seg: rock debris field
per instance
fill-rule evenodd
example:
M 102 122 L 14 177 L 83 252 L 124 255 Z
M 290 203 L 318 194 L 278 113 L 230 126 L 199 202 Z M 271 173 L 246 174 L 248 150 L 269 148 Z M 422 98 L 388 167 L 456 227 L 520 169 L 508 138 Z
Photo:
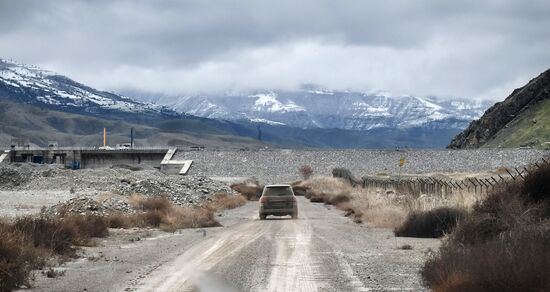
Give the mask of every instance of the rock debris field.
M 437 150 L 290 150 L 240 151 L 177 151 L 173 160 L 190 159 L 194 162 L 187 176 L 167 175 L 152 167 L 120 165 L 109 168 L 72 170 L 65 169 L 58 165 L 44 165 L 21 163 L 0 165 L 0 215 L 10 216 L 38 212 L 43 205 L 55 213 L 55 206 L 67 202 L 67 207 L 75 212 L 92 213 L 107 213 L 113 211 L 130 211 L 127 200 L 130 195 L 137 194 L 148 196 L 166 196 L 175 203 L 182 206 L 198 206 L 217 192 L 232 192 L 225 181 L 238 180 L 254 177 L 265 183 L 289 182 L 300 178 L 298 167 L 309 164 L 317 175 L 330 175 L 334 167 L 344 167 L 349 169 L 358 177 L 377 174 L 395 174 L 399 172 L 398 162 L 401 157 L 406 159 L 403 173 L 413 174 L 471 172 L 486 172 L 493 171 L 500 167 L 518 167 L 539 161 L 544 157 L 549 155 L 550 151 L 518 150 L 465 150 L 459 151 Z
M 405 158 L 406 162 L 403 169 L 404 173 L 418 174 L 440 172 L 446 173 L 453 172 L 479 172 L 492 171 L 500 167 L 508 167 L 521 166 L 538 161 L 545 156 L 550 155 L 549 151 L 529 149 L 509 149 L 503 150 L 483 149 L 481 150 L 328 150 L 277 150 L 255 151 L 177 151 L 173 159 L 189 159 L 195 161 L 189 173 L 200 175 L 222 177 L 249 177 L 254 176 L 265 182 L 277 182 L 294 180 L 299 177 L 298 168 L 303 165 L 310 165 L 314 170 L 316 174 L 330 175 L 333 168 L 338 167 L 344 167 L 350 169 L 355 176 L 373 175 L 381 173 L 399 173 L 398 163 L 400 158 Z
M 90 213 L 107 213 L 111 211 L 131 211 L 126 200 L 131 195 L 136 194 L 148 196 L 166 196 L 177 205 L 186 206 L 198 206 L 217 192 L 233 192 L 225 183 L 212 180 L 206 177 L 191 175 L 186 176 L 166 175 L 154 168 L 119 166 L 103 169 L 89 169 L 73 170 L 65 169 L 58 165 L 22 164 L 18 163 L 0 166 L 0 215 L 16 215 L 39 210 L 43 205 L 47 207 L 68 200 L 69 209 L 77 213 L 83 212 Z M 16 212 L 20 210 L 29 212 Z

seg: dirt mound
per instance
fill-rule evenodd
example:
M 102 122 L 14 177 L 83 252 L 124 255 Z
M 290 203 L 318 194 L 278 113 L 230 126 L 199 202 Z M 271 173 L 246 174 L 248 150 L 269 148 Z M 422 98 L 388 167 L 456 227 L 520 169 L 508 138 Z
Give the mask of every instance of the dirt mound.
M 134 209 L 126 200 L 115 198 L 109 198 L 99 201 L 89 197 L 76 197 L 64 202 L 53 206 L 43 211 L 48 214 L 53 215 L 61 215 L 63 216 L 68 214 L 89 215 L 104 215 L 121 212 L 126 213 L 135 213 Z

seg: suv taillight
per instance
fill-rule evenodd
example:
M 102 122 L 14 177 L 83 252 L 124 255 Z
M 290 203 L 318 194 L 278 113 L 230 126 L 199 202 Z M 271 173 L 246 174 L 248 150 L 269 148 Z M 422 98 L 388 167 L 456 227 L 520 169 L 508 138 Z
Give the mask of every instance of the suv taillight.
M 267 198 L 262 196 L 259 201 L 262 205 L 263 204 L 267 203 Z
M 296 198 L 297 197 L 293 196 L 289 198 L 289 201 L 294 202 L 296 202 Z

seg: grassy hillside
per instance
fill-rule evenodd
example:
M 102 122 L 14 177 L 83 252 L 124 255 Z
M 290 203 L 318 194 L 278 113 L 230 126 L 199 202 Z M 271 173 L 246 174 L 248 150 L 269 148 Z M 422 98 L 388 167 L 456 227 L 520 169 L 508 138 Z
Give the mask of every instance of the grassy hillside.
M 515 89 L 505 100 L 497 103 L 487 110 L 481 118 L 473 121 L 465 130 L 456 136 L 447 147 L 453 149 L 463 149 L 485 147 L 509 147 L 530 146 L 538 148 L 544 147 L 541 144 L 548 141 L 549 133 L 548 129 L 549 125 L 548 115 L 550 112 L 548 102 L 550 99 L 550 68 L 528 82 L 525 86 Z
M 203 145 L 209 147 L 246 147 L 253 148 L 267 146 L 250 138 L 234 136 L 230 133 L 222 131 L 210 125 L 191 119 L 180 119 L 173 121 L 168 120 L 159 122 L 157 126 L 96 117 L 72 113 L 62 112 L 30 105 L 15 103 L 7 101 L 0 101 L 0 147 L 5 148 L 9 146 L 12 138 L 19 138 L 24 139 L 36 145 L 45 146 L 50 141 L 58 141 L 60 146 L 100 146 L 103 142 L 103 127 L 108 129 L 108 145 L 130 142 L 130 129 L 134 128 L 136 146 L 171 145 Z
M 516 118 L 501 130 L 489 141 L 482 148 L 492 148 L 496 147 L 507 148 L 513 148 L 523 146 L 531 146 L 537 148 L 543 148 L 545 142 L 550 142 L 550 100 L 543 100 L 538 103 L 521 112 Z

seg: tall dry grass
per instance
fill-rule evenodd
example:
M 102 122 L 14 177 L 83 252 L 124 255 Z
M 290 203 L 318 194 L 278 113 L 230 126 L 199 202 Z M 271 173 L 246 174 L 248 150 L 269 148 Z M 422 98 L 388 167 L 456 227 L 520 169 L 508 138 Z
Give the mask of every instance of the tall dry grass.
M 134 195 L 129 198 L 129 203 L 137 209 L 142 211 L 134 214 L 124 214 L 120 213 L 107 215 L 104 219 L 110 228 L 117 228 L 148 227 L 159 228 L 164 231 L 172 232 L 179 229 L 192 228 L 222 226 L 215 218 L 216 209 L 208 205 L 197 207 L 183 207 L 173 204 L 168 198 L 159 196 L 157 197 L 147 197 L 139 195 Z
M 31 271 L 42 268 L 47 264 L 47 259 L 53 256 L 58 256 L 63 258 L 75 256 L 76 246 L 91 245 L 94 237 L 103 237 L 108 235 L 107 226 L 101 217 L 72 215 L 64 218 L 54 217 L 42 215 L 38 217 L 25 216 L 17 218 L 12 222 L 0 222 L 0 291 L 10 291 L 21 286 L 31 287 Z
M 216 211 L 220 211 L 232 209 L 245 205 L 247 200 L 244 196 L 240 194 L 236 195 L 231 194 L 222 192 L 214 194 L 212 201 L 208 203 L 208 207 L 215 209 Z
M 378 188 L 363 188 L 359 186 L 352 187 L 348 180 L 340 178 L 322 176 L 318 176 L 302 182 L 299 186 L 307 189 L 306 198 L 313 202 L 321 202 L 335 205 L 339 208 L 346 211 L 348 216 L 353 216 L 356 222 L 367 222 L 371 227 L 390 228 L 395 228 L 401 225 L 406 219 L 409 214 L 430 210 L 442 207 L 447 207 L 467 210 L 483 197 L 474 193 L 462 192 L 456 192 L 449 196 L 421 195 L 416 196 L 411 194 L 403 193 L 399 193 L 395 190 L 385 190 Z

